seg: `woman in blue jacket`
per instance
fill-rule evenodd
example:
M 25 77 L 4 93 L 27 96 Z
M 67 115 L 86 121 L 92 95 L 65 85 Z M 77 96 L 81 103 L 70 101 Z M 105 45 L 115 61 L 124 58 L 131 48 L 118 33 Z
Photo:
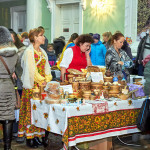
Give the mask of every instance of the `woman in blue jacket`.
M 105 62 L 106 48 L 102 43 L 100 40 L 100 35 L 96 33 L 96 34 L 93 35 L 94 42 L 91 46 L 91 53 L 90 53 L 92 65 L 96 65 L 105 66 Z

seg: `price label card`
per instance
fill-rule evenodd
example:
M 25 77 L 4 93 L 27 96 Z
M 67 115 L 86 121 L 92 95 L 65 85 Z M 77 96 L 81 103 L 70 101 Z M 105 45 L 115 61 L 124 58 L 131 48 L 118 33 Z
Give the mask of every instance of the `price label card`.
M 91 72 L 92 83 L 93 82 L 100 82 L 102 80 L 103 82 L 103 73 L 101 72 Z
M 68 91 L 69 93 L 73 93 L 72 85 L 63 85 L 59 87 L 62 88 L 63 88 L 64 92 Z

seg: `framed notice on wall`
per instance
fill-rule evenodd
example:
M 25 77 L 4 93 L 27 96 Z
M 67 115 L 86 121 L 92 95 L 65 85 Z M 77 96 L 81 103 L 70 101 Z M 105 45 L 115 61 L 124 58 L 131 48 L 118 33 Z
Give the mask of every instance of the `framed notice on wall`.
M 63 32 L 69 32 L 69 28 L 63 28 Z

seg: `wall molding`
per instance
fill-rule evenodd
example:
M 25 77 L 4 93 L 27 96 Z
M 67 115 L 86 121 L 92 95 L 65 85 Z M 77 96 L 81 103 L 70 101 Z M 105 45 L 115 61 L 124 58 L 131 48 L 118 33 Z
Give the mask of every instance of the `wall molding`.
M 80 4 L 83 10 L 86 10 L 86 0 L 81 0 Z
M 63 4 L 67 4 L 78 3 L 82 0 L 55 0 L 56 2 L 56 4 L 60 5 Z
M 48 10 L 49 8 L 50 13 L 52 13 L 52 1 L 54 0 L 46 0 L 48 5 L 47 6 Z

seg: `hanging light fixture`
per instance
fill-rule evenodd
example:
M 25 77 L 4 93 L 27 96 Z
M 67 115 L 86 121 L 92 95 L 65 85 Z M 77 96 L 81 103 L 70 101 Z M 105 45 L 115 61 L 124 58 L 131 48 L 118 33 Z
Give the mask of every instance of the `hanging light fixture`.
M 100 15 L 109 14 L 113 9 L 113 4 L 112 0 L 91 0 L 91 1 L 90 5 L 93 10 L 94 13 L 92 14 Z

